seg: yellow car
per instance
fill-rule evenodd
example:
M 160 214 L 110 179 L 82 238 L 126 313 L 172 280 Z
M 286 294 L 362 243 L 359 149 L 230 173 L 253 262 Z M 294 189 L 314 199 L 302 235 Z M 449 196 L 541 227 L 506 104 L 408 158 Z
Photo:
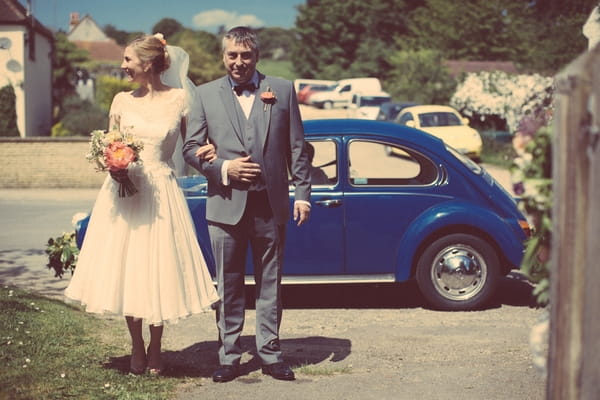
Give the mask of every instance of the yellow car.
M 479 161 L 482 148 L 482 140 L 479 133 L 468 125 L 468 119 L 461 116 L 459 112 L 452 107 L 439 105 L 419 105 L 403 109 L 397 117 L 395 122 L 410 127 L 417 128 L 441 139 L 447 144 L 463 154 L 474 160 Z

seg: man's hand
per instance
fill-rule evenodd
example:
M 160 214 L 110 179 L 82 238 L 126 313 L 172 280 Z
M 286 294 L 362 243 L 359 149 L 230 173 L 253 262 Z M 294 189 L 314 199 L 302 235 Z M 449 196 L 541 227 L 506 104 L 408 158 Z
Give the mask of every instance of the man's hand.
M 297 226 L 300 226 L 305 223 L 308 219 L 310 215 L 310 211 L 311 211 L 310 207 L 306 204 L 298 202 L 295 202 L 294 207 L 293 215 L 294 217 L 294 221 L 297 221 Z
M 230 160 L 227 169 L 227 173 L 230 179 L 247 183 L 251 183 L 259 177 L 261 173 L 260 165 L 256 163 L 250 162 L 251 156 L 247 156 L 239 158 Z
M 199 159 L 210 162 L 214 161 L 217 157 L 215 149 L 215 146 L 212 144 L 208 144 L 198 148 L 195 154 Z

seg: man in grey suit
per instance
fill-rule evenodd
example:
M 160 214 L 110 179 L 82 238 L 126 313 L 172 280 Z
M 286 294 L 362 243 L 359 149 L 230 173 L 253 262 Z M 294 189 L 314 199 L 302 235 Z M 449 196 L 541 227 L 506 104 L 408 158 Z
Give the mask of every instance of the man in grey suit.
M 220 366 L 213 375 L 214 382 L 228 382 L 238 377 L 241 354 L 240 338 L 244 323 L 245 303 L 244 275 L 248 243 L 252 250 L 256 288 L 256 342 L 257 352 L 262 362 L 262 372 L 280 380 L 294 380 L 294 373 L 284 361 L 279 341 L 279 329 L 282 315 L 281 280 L 286 224 L 290 217 L 288 168 L 295 191 L 293 216 L 298 226 L 307 221 L 310 213 L 310 167 L 305 149 L 303 127 L 292 82 L 260 74 L 256 69 L 259 53 L 256 36 L 249 28 L 238 27 L 230 30 L 223 39 L 223 61 L 228 74 L 224 77 L 197 87 L 198 102 L 194 111 L 199 121 L 199 129 L 185 139 L 184 156 L 187 162 L 204 174 L 208 180 L 208 196 L 206 212 L 212 249 L 216 264 L 218 292 L 222 300 L 217 310 L 217 325 L 219 333 L 219 354 Z M 200 147 L 209 141 L 216 147 L 217 159 L 208 163 L 201 158 Z

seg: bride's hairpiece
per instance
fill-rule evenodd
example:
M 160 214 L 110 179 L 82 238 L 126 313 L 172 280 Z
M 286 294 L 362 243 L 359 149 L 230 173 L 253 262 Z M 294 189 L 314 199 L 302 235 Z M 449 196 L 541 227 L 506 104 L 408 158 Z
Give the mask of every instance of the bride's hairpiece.
M 167 44 L 166 40 L 164 39 L 164 35 L 161 33 L 155 33 L 153 36 L 159 40 L 162 44 L 164 46 L 168 45 Z

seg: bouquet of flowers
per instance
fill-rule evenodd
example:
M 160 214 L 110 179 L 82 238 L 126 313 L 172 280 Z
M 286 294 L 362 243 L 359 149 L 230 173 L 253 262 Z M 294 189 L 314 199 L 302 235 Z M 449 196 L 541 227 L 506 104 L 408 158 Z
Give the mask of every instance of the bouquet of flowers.
M 95 130 L 91 132 L 90 147 L 90 151 L 86 156 L 87 160 L 96 164 L 98 171 L 104 171 L 109 170 L 112 176 L 119 184 L 119 197 L 126 197 L 135 194 L 137 190 L 127 174 L 127 169 L 130 164 L 135 163 L 140 163 L 139 154 L 143 148 L 143 143 L 127 132 L 121 132 L 115 128 L 108 132 L 101 130 Z

